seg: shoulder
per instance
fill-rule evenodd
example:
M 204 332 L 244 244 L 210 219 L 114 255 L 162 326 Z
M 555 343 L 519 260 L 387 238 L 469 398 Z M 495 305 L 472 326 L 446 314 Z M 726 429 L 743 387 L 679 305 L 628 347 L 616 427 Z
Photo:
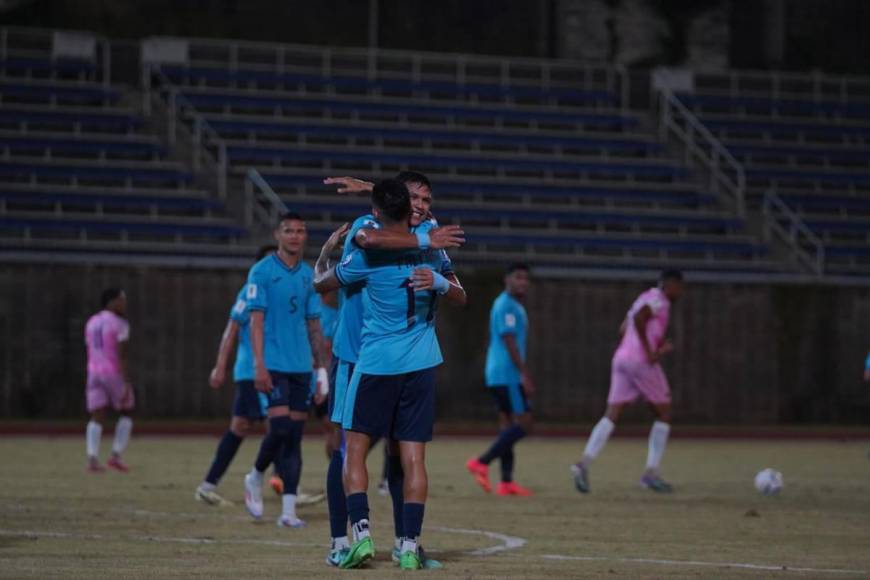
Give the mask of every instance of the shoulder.
M 260 274 L 267 273 L 271 268 L 274 261 L 273 257 L 270 255 L 265 257 L 256 263 L 250 268 L 249 273 L 252 276 Z
M 356 230 L 364 228 L 378 228 L 380 225 L 372 214 L 368 214 L 363 216 L 358 217 L 352 224 L 351 229 Z

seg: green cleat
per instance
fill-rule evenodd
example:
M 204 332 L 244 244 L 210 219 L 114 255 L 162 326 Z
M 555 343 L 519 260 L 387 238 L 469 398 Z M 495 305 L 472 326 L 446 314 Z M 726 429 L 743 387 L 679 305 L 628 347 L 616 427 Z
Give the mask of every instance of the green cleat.
M 422 566 L 422 569 L 427 570 L 441 569 L 445 566 L 439 561 L 428 557 L 421 546 L 418 549 L 418 556 Z M 394 563 L 399 564 L 401 563 L 401 549 L 393 547 L 391 559 Z
M 375 554 L 374 545 L 371 537 L 367 537 L 354 543 L 338 566 L 342 569 L 352 569 L 361 567 L 367 561 L 373 558 Z
M 417 553 L 410 551 L 406 551 L 401 554 L 399 566 L 401 570 L 413 570 L 424 569 L 420 558 Z

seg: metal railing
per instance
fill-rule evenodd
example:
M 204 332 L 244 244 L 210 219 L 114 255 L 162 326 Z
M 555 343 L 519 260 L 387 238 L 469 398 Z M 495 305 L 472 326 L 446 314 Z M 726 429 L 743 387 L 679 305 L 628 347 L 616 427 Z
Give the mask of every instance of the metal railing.
M 774 99 L 786 97 L 808 98 L 815 102 L 826 100 L 835 100 L 842 103 L 870 101 L 870 76 L 851 76 L 826 74 L 819 71 L 806 73 L 782 71 L 759 71 L 737 70 L 707 72 L 700 70 L 695 73 L 696 83 L 700 92 L 720 91 L 731 97 L 749 94 L 765 94 Z
M 256 225 L 270 230 L 276 226 L 279 216 L 288 212 L 288 208 L 268 183 L 256 169 L 252 168 L 246 173 L 244 185 L 244 225 L 249 228 Z
M 699 165 L 707 171 L 709 189 L 721 198 L 725 196 L 737 215 L 741 218 L 745 216 L 745 197 L 746 181 L 744 168 L 727 149 L 676 96 L 673 92 L 666 88 L 661 88 L 658 94 L 659 137 L 662 142 L 669 143 L 672 135 L 676 137 L 683 148 L 684 162 L 688 165 Z
M 97 53 L 93 63 L 96 67 L 97 78 L 107 87 L 111 84 L 111 59 L 112 49 L 110 41 L 106 38 L 87 31 L 73 30 L 59 30 L 38 28 L 7 26 L 0 29 L 0 60 L 5 61 L 11 57 L 52 59 L 54 36 L 56 32 L 76 33 L 93 37 L 96 43 Z
M 772 190 L 768 190 L 764 195 L 762 209 L 765 220 L 765 241 L 770 241 L 774 233 L 790 247 L 799 264 L 817 276 L 823 276 L 825 272 L 825 249 L 823 241 L 809 229 L 800 217 Z

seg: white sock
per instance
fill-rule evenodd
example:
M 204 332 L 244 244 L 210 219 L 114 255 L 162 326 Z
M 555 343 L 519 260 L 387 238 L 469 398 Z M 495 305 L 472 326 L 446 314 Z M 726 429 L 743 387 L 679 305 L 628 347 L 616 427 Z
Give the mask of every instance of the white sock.
M 203 490 L 204 491 L 214 491 L 217 487 L 216 485 L 205 481 L 200 484 L 199 488 Z
M 404 538 L 396 537 L 395 536 L 394 543 L 394 548 L 401 551 L 402 546 L 403 544 Z
M 115 433 L 113 447 L 113 453 L 120 455 L 126 448 L 129 442 L 133 424 L 131 417 L 124 416 L 119 419 L 115 427 Z
M 350 543 L 347 536 L 337 537 L 332 539 L 332 550 L 338 550 L 344 549 L 350 547 Z
M 647 470 L 657 472 L 666 448 L 670 430 L 670 424 L 659 421 L 655 421 L 651 429 L 649 437 L 648 446 Z
M 102 425 L 94 421 L 90 421 L 87 425 L 86 432 L 86 445 L 88 457 L 98 457 L 100 444 L 102 433 Z
M 369 520 L 367 519 L 362 519 L 352 526 L 354 541 L 357 542 L 365 538 L 370 537 Z
M 604 416 L 596 425 L 593 429 L 587 442 L 584 453 L 584 460 L 587 459 L 591 460 L 597 457 L 606 444 L 616 425 L 608 418 Z
M 296 510 L 296 504 L 297 494 L 282 494 L 282 515 L 291 519 L 297 519 Z
M 252 468 L 250 474 L 254 480 L 255 483 L 262 485 L 264 477 L 264 472 L 259 472 L 256 468 Z
M 408 552 L 412 552 L 416 553 L 417 549 L 417 538 L 405 538 L 402 543 L 402 546 L 400 552 L 403 553 Z

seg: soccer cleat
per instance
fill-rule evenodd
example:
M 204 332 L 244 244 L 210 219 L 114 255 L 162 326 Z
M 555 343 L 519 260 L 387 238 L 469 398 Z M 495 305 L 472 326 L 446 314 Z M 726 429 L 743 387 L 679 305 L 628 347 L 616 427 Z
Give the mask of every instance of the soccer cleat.
M 573 477 L 573 478 L 576 489 L 581 493 L 589 493 L 590 489 L 588 474 L 588 469 L 581 463 L 576 463 L 570 467 Z
M 666 482 L 660 477 L 656 475 L 644 475 L 640 481 L 640 485 L 642 488 L 649 489 L 658 493 L 671 493 L 673 489 L 671 485 Z
M 112 455 L 107 462 L 107 466 L 121 473 L 129 473 L 129 467 L 121 460 L 120 456 Z
M 300 492 L 297 496 L 296 505 L 297 507 L 302 506 L 306 506 L 313 505 L 318 503 L 323 502 L 326 496 L 323 492 L 319 492 L 311 494 Z
M 350 551 L 349 547 L 338 549 L 331 549 L 326 558 L 326 563 L 330 566 L 335 567 L 339 567 L 342 561 L 346 558 Z
M 234 506 L 232 502 L 223 498 L 216 491 L 203 488 L 201 484 L 197 488 L 194 495 L 195 499 L 208 505 L 224 507 L 229 507 Z
M 441 569 L 445 566 L 439 561 L 428 557 L 422 547 L 423 546 L 418 546 L 418 556 L 422 565 L 422 569 Z M 401 560 L 401 549 L 393 547 L 391 558 L 394 563 L 400 564 Z
M 419 556 L 416 552 L 408 550 L 410 551 L 403 552 L 400 557 L 399 567 L 403 570 L 416 570 L 423 569 L 423 565 Z
M 251 516 L 259 520 L 263 514 L 263 509 L 262 488 L 254 479 L 250 472 L 244 477 L 245 501 L 246 507 Z
M 106 468 L 99 463 L 99 461 L 94 458 L 90 458 L 86 466 L 86 471 L 93 474 L 102 473 L 106 472 Z
M 358 568 L 366 562 L 374 557 L 375 553 L 373 541 L 371 537 L 366 537 L 353 544 L 339 565 L 343 569 L 349 569 Z
M 270 488 L 272 488 L 276 495 L 280 496 L 283 495 L 284 487 L 283 481 L 280 477 L 276 476 L 272 476 L 269 481 Z
M 526 497 L 534 495 L 532 491 L 519 485 L 514 482 L 500 482 L 497 487 L 497 495 L 504 496 L 521 496 Z
M 301 529 L 307 527 L 307 523 L 305 521 L 298 518 L 282 515 L 277 521 L 277 526 L 281 528 L 286 528 Z
M 467 461 L 466 466 L 467 470 L 471 473 L 475 480 L 483 489 L 486 493 L 490 493 L 492 489 L 488 476 L 488 466 L 482 463 L 476 458 L 472 458 Z

